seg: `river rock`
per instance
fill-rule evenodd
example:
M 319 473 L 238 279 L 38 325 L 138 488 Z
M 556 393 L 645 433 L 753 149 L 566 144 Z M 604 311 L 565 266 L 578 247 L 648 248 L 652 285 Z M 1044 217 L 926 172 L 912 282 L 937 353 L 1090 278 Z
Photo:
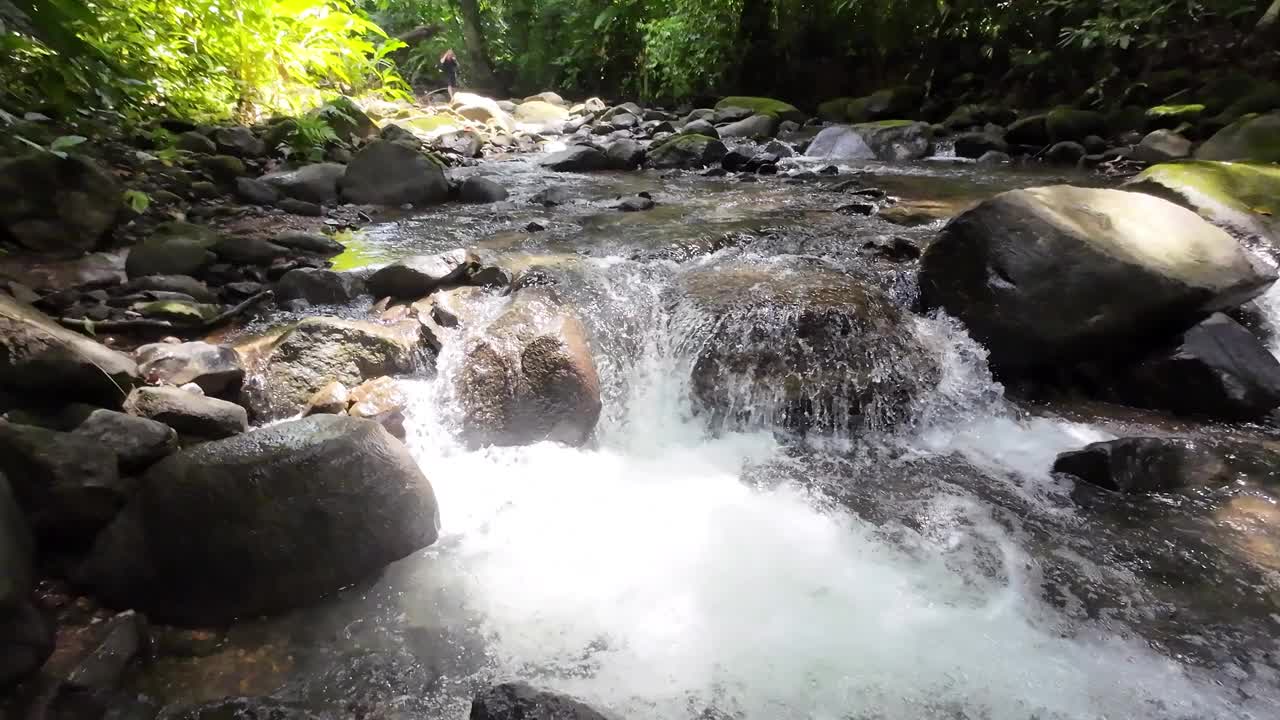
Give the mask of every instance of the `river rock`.
M 32 570 L 35 545 L 25 516 L 14 492 L 4 473 L 0 472 L 0 617 L 4 616 L 25 600 L 33 580 Z M 0 677 L 0 688 L 5 685 Z
M 533 100 L 519 104 L 513 114 L 517 122 L 545 127 L 568 120 L 569 116 L 568 110 L 560 105 L 537 100 Z
M 140 277 L 130 281 L 127 286 L 127 290 L 138 291 L 152 291 L 181 293 L 198 302 L 205 303 L 214 303 L 217 299 L 216 294 L 209 290 L 208 286 L 203 282 L 187 275 L 150 275 Z
M 290 416 L 304 409 L 310 398 L 329 382 L 335 380 L 352 388 L 367 379 L 383 376 L 412 373 L 429 363 L 429 344 L 420 324 L 416 320 L 387 325 L 325 317 L 306 318 L 278 338 L 266 352 L 262 361 L 260 388 L 255 387 L 250 400 L 256 417 L 266 420 Z
M 283 198 L 276 201 L 276 207 L 291 215 L 306 217 L 323 217 L 325 213 L 324 207 L 319 204 L 300 200 L 292 198 Z
M 266 148 L 262 140 L 256 137 L 251 129 L 243 126 L 234 126 L 215 129 L 212 134 L 212 139 L 219 151 L 231 155 L 248 158 L 256 158 L 265 154 Z
M 290 249 L 261 238 L 246 236 L 224 236 L 210 249 L 221 261 L 239 265 L 270 265 L 273 261 L 291 255 Z
M 965 323 L 970 333 L 989 350 L 992 367 L 1007 374 L 1063 365 L 1073 360 L 1140 352 L 1172 334 L 1181 332 L 1215 311 L 1232 308 L 1263 292 L 1275 279 L 1275 273 L 1258 265 L 1231 237 L 1185 209 L 1157 198 L 1119 191 L 1053 186 L 1005 192 L 954 218 L 924 254 L 920 278 L 922 305 L 927 309 L 942 308 Z
M 38 427 L 0 421 L 0 472 L 8 477 L 19 503 L 25 510 L 32 530 L 41 543 L 62 547 L 77 547 L 88 543 L 117 513 L 128 496 L 130 485 L 119 477 L 117 456 L 109 447 L 88 438 Z
M 1123 389 L 1126 400 L 1141 406 L 1172 411 L 1178 414 L 1232 421 L 1257 421 L 1266 419 L 1280 407 L 1280 363 L 1255 336 L 1231 318 L 1218 313 L 1188 330 L 1174 347 L 1156 353 L 1142 360 L 1127 374 Z
M 492 686 L 479 691 L 473 699 L 468 720 L 612 720 L 605 715 L 576 699 L 563 694 L 537 689 L 524 682 L 510 682 Z
M 1280 481 L 1280 453 L 1260 445 L 1236 441 L 1177 438 L 1131 437 L 1116 440 L 1094 443 L 1081 450 L 1061 454 L 1054 462 L 1053 471 L 1074 477 L 1102 488 L 1129 494 L 1163 492 L 1195 487 L 1212 487 L 1241 482 L 1252 484 L 1262 483 L 1274 486 Z
M 1082 141 L 1088 136 L 1105 132 L 1106 122 L 1104 115 L 1094 111 L 1063 107 L 1055 109 L 1048 113 L 1045 120 L 1046 126 L 1050 141 L 1054 143 L 1066 141 Z
M 1264 249 L 1280 260 L 1280 209 L 1276 199 L 1280 197 L 1280 165 L 1199 161 L 1186 161 L 1152 166 L 1126 184 L 1126 188 L 1156 195 L 1189 207 L 1211 222 L 1239 235 L 1264 239 Z
M 1012 111 L 1005 107 L 993 105 L 980 105 L 972 104 L 958 107 L 941 123 L 944 128 L 955 131 L 995 124 L 999 126 L 1006 126 L 1015 119 L 1015 115 Z
M 181 343 L 157 343 L 141 346 L 135 352 L 141 374 L 148 384 L 182 386 L 195 382 L 207 396 L 230 397 L 237 394 L 244 378 L 245 373 L 239 356 L 233 348 L 199 341 Z
M 1014 145 L 1043 146 L 1050 144 L 1050 136 L 1047 124 L 1047 114 L 1037 114 L 1021 118 L 1009 124 L 1005 136 L 1006 141 Z
M 195 276 L 217 259 L 211 249 L 222 240 L 222 236 L 211 228 L 184 222 L 169 222 L 157 227 L 144 241 L 130 249 L 125 268 L 130 279 L 151 275 L 182 275 Z
M 374 422 L 348 417 L 320 415 L 275 425 L 221 441 L 202 444 L 167 458 L 148 470 L 132 503 L 100 536 L 79 577 L 111 605 L 135 607 L 156 619 L 182 624 L 213 625 L 304 606 L 379 571 L 384 566 L 436 541 L 439 516 L 432 488 L 405 447 Z
M 412 256 L 398 261 L 382 268 L 373 274 L 367 281 L 368 290 L 377 297 L 387 297 L 409 299 L 425 297 L 438 288 L 461 283 L 471 270 L 478 266 L 480 260 L 467 249 L 457 249 L 431 256 Z
M 175 140 L 175 147 L 180 150 L 193 153 L 208 154 L 213 154 L 217 152 L 217 147 L 213 141 L 206 135 L 196 131 L 187 131 L 178 135 Z
M 343 253 L 346 249 L 343 244 L 330 236 L 319 233 L 299 231 L 285 231 L 274 237 L 272 242 L 277 245 L 285 247 L 293 251 L 323 257 L 332 257 Z
M 606 156 L 612 169 L 629 171 L 639 168 L 644 162 L 646 153 L 643 145 L 633 139 L 621 139 L 610 144 L 606 150 Z
M 957 157 L 972 158 L 977 159 L 989 152 L 1007 152 L 1009 147 L 1002 137 L 993 133 L 983 132 L 970 132 L 957 136 L 954 141 L 955 152 Z
M 777 116 L 758 114 L 718 127 L 717 129 L 721 138 L 746 138 L 773 137 L 777 130 L 779 120 Z
M 604 152 L 594 147 L 582 145 L 575 145 L 565 150 L 547 155 L 539 161 L 540 165 L 552 171 L 565 172 L 588 172 L 608 169 L 610 164 L 608 159 Z
M 912 418 L 914 403 L 928 394 L 940 373 L 936 361 L 917 336 L 910 321 L 883 292 L 817 262 L 779 259 L 755 264 L 733 262 L 692 271 L 682 276 L 674 302 L 688 333 L 681 341 L 681 351 L 694 358 L 691 388 L 696 405 L 721 426 L 782 427 L 797 431 L 838 432 L 891 428 Z
M 1044 158 L 1047 162 L 1058 165 L 1075 166 L 1088 152 L 1082 144 L 1074 141 L 1061 141 L 1052 145 L 1044 154 Z
M 18 395 L 28 395 L 45 403 L 83 400 L 118 405 L 139 377 L 138 367 L 128 356 L 106 347 L 91 339 L 61 327 L 41 313 L 0 293 L 0 385 Z
M 527 288 L 514 296 L 511 305 L 481 333 L 469 340 L 462 369 L 457 378 L 455 389 L 463 412 L 462 437 L 470 445 L 522 445 L 548 440 L 576 446 L 585 443 L 594 429 L 601 410 L 599 378 L 582 323 L 546 291 Z
M 337 415 L 346 414 L 350 401 L 350 393 L 346 386 L 339 382 L 333 381 L 320 388 L 309 400 L 303 413 L 304 417 L 316 414 L 333 414 Z
M 1133 150 L 1130 156 L 1134 159 L 1149 163 L 1157 163 L 1180 159 L 1188 157 L 1191 153 L 1192 144 L 1190 140 L 1171 130 L 1160 129 L 1147 134 Z
M 24 597 L 12 608 L 0 610 L 0 689 L 7 689 L 34 673 L 43 665 L 54 649 L 54 628 L 52 623 Z
M 1234 161 L 1264 163 L 1280 163 L 1280 110 L 1266 114 L 1246 116 L 1219 131 L 1197 149 L 1194 157 L 1199 160 L 1218 161 Z
M 261 177 L 261 181 L 283 196 L 303 201 L 321 204 L 333 202 L 338 198 L 338 184 L 346 171 L 346 167 L 337 163 L 316 163 L 294 169 L 269 173 Z
M 440 165 L 420 152 L 402 145 L 376 139 L 360 150 L 348 166 L 340 182 L 340 188 L 343 199 L 351 203 L 396 206 L 405 204 L 424 205 L 446 201 L 449 194 L 448 182 Z
M 313 711 L 301 703 L 270 697 L 229 697 L 191 705 L 185 705 L 165 708 L 155 720 L 332 720 L 330 715 Z
M 235 181 L 235 189 L 236 195 L 240 200 L 252 204 L 265 206 L 274 205 L 281 197 L 280 192 L 259 178 L 238 177 Z
M 366 381 L 351 389 L 349 394 L 350 404 L 348 411 L 351 416 L 375 420 L 382 416 L 403 411 L 406 406 L 407 399 L 404 392 L 393 378 L 383 376 Z
M 473 203 L 493 203 L 507 199 L 509 194 L 504 187 L 492 179 L 480 176 L 471 176 L 464 180 L 460 189 L 459 198 L 462 202 Z
M 686 135 L 698 135 L 718 139 L 720 136 L 718 130 L 708 121 L 704 119 L 695 119 L 682 126 L 680 133 Z
M 883 121 L 849 126 L 834 126 L 823 129 L 813 140 L 806 151 L 806 156 L 833 161 L 865 160 L 874 159 L 893 161 L 917 159 L 927 156 L 932 150 L 932 128 L 926 123 L 903 121 Z
M 712 137 L 696 134 L 680 134 L 669 139 L 656 147 L 650 149 L 647 162 L 652 168 L 667 169 L 695 169 L 710 166 L 720 161 L 728 151 L 722 142 Z
M 716 110 L 721 110 L 725 108 L 744 108 L 756 114 L 772 115 L 782 120 L 790 120 L 795 122 L 802 123 L 806 120 L 806 115 L 795 107 L 785 102 L 770 98 L 746 96 L 730 96 L 723 99 L 716 104 Z
M 313 268 L 298 268 L 285 273 L 276 284 L 276 297 L 282 301 L 301 299 L 313 305 L 342 305 L 351 303 L 364 292 L 363 283 L 353 274 Z
M 198 441 L 222 439 L 245 431 L 248 426 L 246 410 L 237 404 L 191 392 L 177 387 L 137 387 L 125 402 L 124 409 L 129 414 L 158 421 L 172 428 L 185 438 Z
M 115 178 L 92 161 L 74 155 L 63 158 L 41 151 L 0 162 L 0 232 L 27 249 L 43 253 L 63 255 L 80 255 L 102 245 L 122 209 L 122 187 Z
M 160 422 L 110 410 L 81 405 L 73 406 L 63 413 L 71 434 L 97 443 L 112 450 L 117 457 L 120 471 L 127 474 L 142 470 L 178 449 L 178 436 L 174 430 Z
M 246 174 L 246 167 L 244 161 L 237 157 L 226 155 L 215 155 L 199 159 L 199 166 L 205 173 L 215 181 L 224 185 L 233 184 L 236 178 Z M 204 193 L 208 197 L 214 197 L 219 194 L 215 185 L 211 192 Z M 191 190 L 197 190 L 194 183 Z

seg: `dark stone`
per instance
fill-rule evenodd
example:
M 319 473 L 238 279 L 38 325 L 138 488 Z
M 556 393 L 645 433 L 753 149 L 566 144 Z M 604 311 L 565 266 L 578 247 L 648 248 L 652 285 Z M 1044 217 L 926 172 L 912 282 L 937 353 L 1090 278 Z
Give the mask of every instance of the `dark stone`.
M 431 256 L 412 256 L 393 263 L 375 272 L 367 281 L 368 290 L 377 298 L 388 297 L 404 299 L 415 299 L 424 297 L 436 289 L 451 284 L 457 284 L 479 262 L 475 255 L 463 248 Z
M 115 178 L 92 161 L 76 156 L 61 158 L 50 153 L 41 152 L 0 161 L 0 235 L 6 235 L 23 247 L 38 252 L 65 255 L 79 255 L 102 245 L 123 208 L 121 185 Z
M 1081 450 L 1061 454 L 1055 461 L 1052 471 L 1072 476 L 1105 489 L 1132 494 L 1170 491 L 1194 487 L 1211 487 L 1243 482 L 1275 486 L 1280 480 L 1280 454 L 1261 445 L 1225 440 L 1174 438 L 1132 437 L 1092 444 Z
M 216 182 L 227 184 L 233 183 L 236 178 L 246 175 L 246 167 L 243 161 L 237 157 L 226 155 L 214 155 L 207 157 L 201 158 L 199 162 L 200 167 Z
M 308 268 L 300 268 L 285 273 L 278 282 L 276 288 L 276 297 L 283 301 L 295 299 L 302 299 L 314 305 L 341 305 L 350 303 L 363 293 L 363 284 L 354 275 L 327 270 Z
M 95 639 L 66 675 L 65 681 L 74 687 L 104 690 L 118 689 L 122 685 L 123 675 L 135 659 L 146 658 L 150 653 L 150 635 L 146 619 L 133 610 L 120 613 L 90 629 Z
M 280 197 L 280 193 L 268 183 L 258 178 L 238 177 L 235 181 L 236 195 L 242 200 L 252 204 L 264 206 L 273 205 Z
M 541 166 L 553 171 L 566 172 L 589 172 L 609 169 L 610 165 L 609 159 L 604 152 L 596 148 L 582 145 L 576 145 L 565 150 L 545 156 L 539 161 Z
M 697 134 L 680 134 L 651 149 L 647 161 L 651 167 L 662 169 L 693 169 L 706 167 L 721 161 L 728 151 L 725 145 L 714 137 Z
M 210 625 L 304 606 L 379 571 L 384 566 L 436 541 L 439 516 L 431 486 L 405 447 L 374 422 L 348 417 L 318 415 L 272 426 L 226 440 L 202 444 L 167 458 L 147 472 L 135 500 L 99 538 L 79 576 L 109 603 L 137 608 L 158 619 L 183 624 Z
M 184 437 L 199 440 L 211 440 L 225 438 L 245 431 L 248 427 L 247 412 L 243 407 L 230 402 L 201 395 L 171 386 L 136 388 L 125 402 L 124 409 L 128 414 L 155 420 L 171 427 Z
M 656 204 L 651 198 L 638 196 L 632 196 L 622 200 L 616 207 L 623 212 L 629 212 L 644 211 L 653 209 Z
M 721 159 L 721 165 L 724 170 L 734 172 L 745 169 L 752 158 L 736 148 L 728 151 Z
M 1088 153 L 1082 144 L 1072 141 L 1061 141 L 1051 146 L 1045 153 L 1045 159 L 1052 164 L 1074 166 Z
M 171 222 L 157 227 L 146 240 L 130 249 L 126 262 L 126 272 L 130 279 L 151 275 L 196 275 L 216 259 L 210 249 L 221 240 L 221 235 L 209 228 L 182 222 Z
M 1007 153 L 1009 146 L 1002 137 L 985 132 L 972 132 L 957 136 L 954 141 L 955 152 L 957 157 L 978 159 L 988 152 L 996 152 Z
M 488 178 L 479 176 L 471 176 L 464 180 L 460 189 L 459 198 L 462 202 L 473 203 L 490 203 L 497 202 L 507 199 L 509 193 L 502 185 Z
M 194 131 L 182 132 L 176 139 L 175 144 L 176 149 L 194 153 L 211 154 L 217 153 L 217 147 L 213 141 L 203 134 Z
M 318 204 L 291 198 L 284 198 L 276 201 L 276 206 L 289 214 L 306 217 L 322 217 L 324 214 L 324 208 Z
M 331 203 L 338 199 L 338 183 L 346 171 L 346 167 L 336 163 L 317 163 L 290 170 L 273 172 L 263 176 L 260 181 L 275 190 L 280 196 L 317 204 Z M 270 204 L 265 201 L 258 204 Z
M 643 164 L 645 157 L 645 149 L 639 142 L 629 139 L 623 139 L 614 142 L 607 147 L 606 155 L 612 168 L 619 170 L 635 170 Z
M 406 204 L 423 205 L 442 202 L 448 199 L 449 185 L 441 167 L 425 155 L 405 146 L 376 139 L 360 150 L 348 166 L 339 184 L 343 199 L 352 203 L 377 205 L 398 206 Z
M 720 135 L 717 129 L 709 122 L 705 120 L 699 119 L 685 124 L 680 130 L 680 134 L 685 135 L 696 135 L 715 139 L 719 139 Z
M 156 720 L 332 720 L 328 715 L 320 714 L 308 709 L 303 704 L 267 697 L 240 697 L 236 698 L 225 698 L 189 706 L 166 708 Z
M 492 686 L 477 693 L 472 702 L 468 720 L 612 720 L 589 706 L 569 696 L 535 688 L 524 682 L 512 682 Z
M 246 374 L 238 354 L 233 348 L 197 341 L 182 343 L 157 343 L 141 346 L 135 352 L 141 374 L 147 383 L 155 385 L 163 384 L 178 386 L 194 383 L 198 385 L 206 395 L 218 397 L 231 397 L 237 394 Z
M 25 602 L 33 581 L 33 560 L 36 546 L 26 519 L 15 494 L 4 474 L 0 472 L 0 616 L 8 615 L 20 604 Z M 4 679 L 0 676 L 0 687 L 4 686 Z
M 341 243 L 329 236 L 319 233 L 296 231 L 285 231 L 276 236 L 271 242 L 297 252 L 317 255 L 323 257 L 330 257 L 338 255 L 345 251 L 345 246 Z
M 72 434 L 90 440 L 110 449 L 116 454 L 121 473 L 134 473 L 142 470 L 178 449 L 178 439 L 175 431 L 163 423 L 118 412 L 89 406 L 73 406 L 63 413 Z
M 147 275 L 130 281 L 125 288 L 135 291 L 152 291 L 180 293 L 198 302 L 205 303 L 211 303 L 217 301 L 214 293 L 210 291 L 205 283 L 190 276 L 184 275 Z
M 547 207 L 552 207 L 565 204 L 571 200 L 571 196 L 569 188 L 562 186 L 553 186 L 544 189 L 535 194 L 529 201 L 536 204 L 541 204 Z
M 250 265 L 269 265 L 272 261 L 290 255 L 289 249 L 260 238 L 243 236 L 224 236 L 211 248 L 217 257 L 223 261 L 235 264 Z
M 54 625 L 27 600 L 23 599 L 13 608 L 0 609 L 0 689 L 6 689 L 36 672 L 51 654 L 54 648 Z
M 235 127 L 218 128 L 212 134 L 212 139 L 219 151 L 239 157 L 253 158 L 262 156 L 266 150 L 264 142 L 256 137 L 251 129 L 243 126 L 233 126 Z
M 909 239 L 895 236 L 891 238 L 868 241 L 863 244 L 862 249 L 864 253 L 896 262 L 904 262 L 919 259 L 922 254 L 921 249 Z
M 719 138 L 748 138 L 773 137 L 777 130 L 778 124 L 778 117 L 771 115 L 758 114 L 717 128 Z

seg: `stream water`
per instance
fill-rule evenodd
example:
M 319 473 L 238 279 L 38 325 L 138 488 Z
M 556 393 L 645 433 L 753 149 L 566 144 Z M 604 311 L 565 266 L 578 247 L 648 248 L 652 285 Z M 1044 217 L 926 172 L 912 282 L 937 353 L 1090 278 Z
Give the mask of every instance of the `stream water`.
M 511 189 L 513 201 L 497 206 L 449 206 L 369 229 L 339 264 L 349 267 L 468 245 L 494 252 L 510 264 L 542 265 L 562 279 L 559 287 L 586 323 L 601 376 L 605 406 L 594 443 L 580 450 L 549 444 L 469 452 L 453 438 L 458 420 L 450 391 L 462 339 L 448 338 L 434 375 L 410 380 L 409 445 L 436 489 L 443 523 L 441 541 L 316 608 L 231 628 L 225 647 L 208 658 L 163 660 L 135 678 L 138 689 L 169 701 L 197 701 L 229 694 L 275 694 L 319 707 L 338 702 L 362 717 L 462 718 L 473 690 L 497 679 L 520 678 L 573 694 L 630 720 L 704 717 L 849 719 L 1280 718 L 1280 515 L 1275 494 L 1248 486 L 1136 500 L 1092 493 L 1048 472 L 1057 453 L 1113 436 L 1177 431 L 1170 423 L 1102 406 L 1034 407 L 1013 404 L 991 378 L 981 350 L 948 318 L 909 316 L 942 371 L 909 422 L 890 430 L 793 438 L 763 423 L 716 424 L 690 406 L 690 344 L 699 319 L 679 292 L 684 275 L 710 262 L 770 263 L 785 255 L 810 258 L 878 285 L 906 309 L 916 293 L 910 266 L 868 257 L 862 245 L 897 235 L 923 242 L 941 222 L 910 229 L 833 210 L 858 198 L 824 191 L 824 183 L 855 178 L 915 206 L 944 214 L 1003 189 L 1075 178 L 993 171 L 947 162 L 849 169 L 837 179 L 792 184 L 778 177 L 757 182 L 650 174 L 548 175 L 523 158 L 478 167 Z M 615 196 L 650 191 L 659 207 L 637 214 L 609 209 Z M 574 199 L 557 209 L 531 205 L 527 197 L 551 184 L 565 185 Z M 535 219 L 546 231 L 523 231 Z

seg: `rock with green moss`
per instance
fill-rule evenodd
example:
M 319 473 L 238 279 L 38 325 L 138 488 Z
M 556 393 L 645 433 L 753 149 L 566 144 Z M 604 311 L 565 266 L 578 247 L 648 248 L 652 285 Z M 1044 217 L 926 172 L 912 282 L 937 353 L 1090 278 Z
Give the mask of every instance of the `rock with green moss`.
M 1106 124 L 1105 118 L 1098 112 L 1065 107 L 1053 109 L 1046 117 L 1046 127 L 1050 141 L 1055 143 L 1065 141 L 1079 141 L 1088 136 L 1105 132 Z
M 181 275 L 194 276 L 215 260 L 212 248 L 221 240 L 221 236 L 211 228 L 177 221 L 158 226 L 146 240 L 130 250 L 126 260 L 126 272 L 129 278 L 157 275 Z
M 1195 158 L 1201 160 L 1267 162 L 1280 162 L 1280 111 L 1259 115 L 1248 115 L 1217 132 L 1196 151 Z
M 1186 161 L 1152 166 L 1129 182 L 1128 188 L 1164 197 L 1189 207 L 1211 222 L 1240 235 L 1268 238 L 1272 244 L 1280 243 L 1280 166 L 1275 165 L 1202 161 Z
M 857 99 L 849 97 L 838 97 L 819 104 L 817 110 L 817 116 L 821 119 L 828 122 L 847 122 L 849 118 L 849 105 Z
M 1173 129 L 1184 123 L 1196 123 L 1204 114 L 1207 107 L 1203 104 L 1181 104 L 1177 105 L 1162 105 L 1150 108 L 1145 113 L 1146 126 L 1150 129 Z
M 716 109 L 731 107 L 744 108 L 750 110 L 755 114 L 767 114 L 775 116 L 782 120 L 789 120 L 802 123 L 807 119 L 806 114 L 792 105 L 775 99 L 758 97 L 742 96 L 731 96 L 723 99 L 716 105 Z
M 950 130 L 961 130 L 976 127 L 983 127 L 989 123 L 1005 126 L 1014 120 L 1015 114 L 1006 107 L 995 105 L 983 105 L 971 104 L 958 107 L 941 123 L 944 127 Z
M 431 136 L 439 135 L 460 129 L 463 123 L 457 117 L 442 114 L 424 115 L 397 120 L 392 124 L 406 129 L 416 134 Z
M 134 304 L 131 309 L 146 318 L 171 321 L 177 324 L 199 325 L 217 316 L 221 312 L 218 306 L 180 300 L 159 300 L 155 301 Z
M 826 128 L 815 137 L 805 154 L 811 157 L 835 161 L 864 160 L 875 159 L 893 161 L 917 159 L 927 156 L 932 151 L 932 126 L 926 123 L 907 120 L 888 120 L 847 126 L 837 126 Z
M 1036 114 L 1018 119 L 1008 126 L 1005 139 L 1012 144 L 1018 145 L 1041 146 L 1050 144 L 1047 123 L 1047 114 Z
M 717 162 L 727 154 L 727 149 L 721 141 L 704 135 L 684 134 L 672 138 L 650 151 L 648 157 L 648 163 L 651 167 L 663 169 L 690 169 L 704 167 Z
M 1215 119 L 1218 123 L 1231 123 L 1244 116 L 1255 113 L 1265 113 L 1276 110 L 1280 110 L 1280 83 L 1268 82 L 1257 85 L 1249 92 L 1233 102 L 1220 113 Z

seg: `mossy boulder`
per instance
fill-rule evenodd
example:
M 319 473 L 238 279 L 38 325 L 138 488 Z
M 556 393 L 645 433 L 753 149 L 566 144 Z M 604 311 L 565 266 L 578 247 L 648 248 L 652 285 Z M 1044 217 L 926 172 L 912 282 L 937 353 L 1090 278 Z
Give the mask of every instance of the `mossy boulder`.
M 971 104 L 958 107 L 940 123 L 949 130 L 961 130 L 974 127 L 982 127 L 989 123 L 1005 126 L 1012 122 L 1015 118 L 1015 114 L 1006 107 L 995 105 L 986 105 Z
M 1148 109 L 1145 114 L 1146 126 L 1150 129 L 1169 129 L 1176 128 L 1185 123 L 1196 123 L 1204 114 L 1207 107 L 1203 104 L 1182 104 L 1180 105 L 1161 105 Z
M 1211 222 L 1239 234 L 1267 237 L 1273 245 L 1280 244 L 1280 166 L 1275 165 L 1202 161 L 1186 161 L 1152 166 L 1129 182 L 1126 188 L 1145 192 L 1169 199 L 1189 207 Z
M 716 105 L 716 109 L 735 107 L 749 109 L 755 114 L 767 114 L 775 116 L 782 120 L 789 120 L 802 123 L 807 119 L 806 114 L 790 104 L 779 100 L 768 98 L 744 96 L 731 96 L 723 99 Z
M 1249 92 L 1240 97 L 1224 109 L 1215 119 L 1221 123 L 1231 123 L 1244 116 L 1254 113 L 1265 113 L 1275 110 L 1280 110 L 1280 83 L 1268 82 L 1257 85 Z
M 857 99 L 849 97 L 838 97 L 819 104 L 817 110 L 817 116 L 821 119 L 828 122 L 844 122 L 848 121 L 849 105 Z
M 707 136 L 694 134 L 681 134 L 670 139 L 649 152 L 648 162 L 651 167 L 663 169 L 676 168 L 689 169 L 707 166 L 717 162 L 727 154 L 727 149 L 721 141 Z
M 1050 140 L 1047 125 L 1048 114 L 1036 114 L 1016 120 L 1007 127 L 1006 139 L 1009 143 L 1017 145 L 1048 145 Z
M 1195 158 L 1201 160 L 1267 162 L 1280 162 L 1280 111 L 1265 114 L 1246 116 L 1217 132 L 1196 151 Z
M 1055 143 L 1065 141 L 1079 141 L 1088 136 L 1105 132 L 1106 124 L 1104 116 L 1097 112 L 1066 107 L 1060 107 L 1051 111 L 1046 117 L 1046 127 L 1050 140 Z

